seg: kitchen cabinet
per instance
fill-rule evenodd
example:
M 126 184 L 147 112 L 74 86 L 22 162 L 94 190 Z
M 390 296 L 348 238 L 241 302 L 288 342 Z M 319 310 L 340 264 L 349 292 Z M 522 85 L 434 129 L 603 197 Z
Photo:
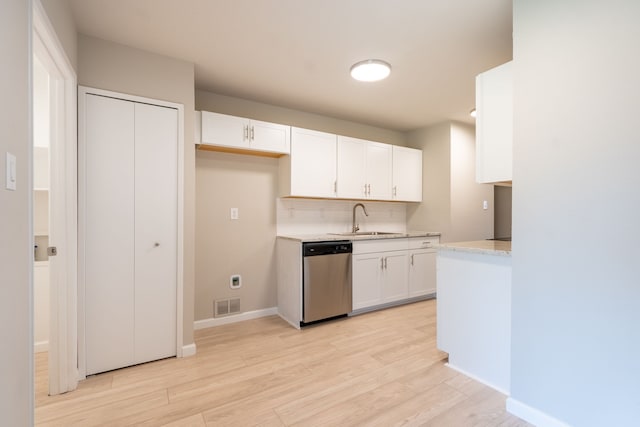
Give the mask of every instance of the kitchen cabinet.
M 353 311 L 361 310 L 408 298 L 408 239 L 387 239 L 383 240 L 377 240 L 357 241 L 353 243 L 353 266 Z
M 81 89 L 79 99 L 79 146 L 80 274 L 82 344 L 79 351 L 88 375 L 176 355 L 177 344 L 178 206 L 178 145 L 179 114 L 177 108 L 116 98 L 117 94 Z
M 200 138 L 195 140 L 200 144 L 200 148 L 222 151 L 227 151 L 245 153 L 261 153 L 265 155 L 279 156 L 290 152 L 290 126 L 249 119 L 212 112 L 203 111 L 199 113 L 200 132 L 196 131 L 196 135 L 200 134 Z M 195 125 L 198 127 L 198 117 Z
M 398 146 L 392 146 L 392 194 L 393 200 L 416 202 L 422 201 L 422 150 Z
M 355 199 L 392 200 L 392 145 L 374 142 L 343 136 L 338 136 L 337 161 L 337 194 L 338 198 Z
M 512 179 L 513 112 L 513 80 L 512 61 L 480 74 L 476 78 L 476 182 L 481 183 L 510 183 Z
M 280 158 L 280 186 L 280 196 L 332 198 L 336 197 L 336 173 L 337 135 L 305 129 L 291 127 L 291 154 Z
M 409 297 L 417 297 L 436 293 L 436 260 L 437 254 L 433 245 L 439 243 L 439 237 L 428 237 L 424 238 L 413 238 L 409 239 L 409 250 L 408 254 L 409 258 Z

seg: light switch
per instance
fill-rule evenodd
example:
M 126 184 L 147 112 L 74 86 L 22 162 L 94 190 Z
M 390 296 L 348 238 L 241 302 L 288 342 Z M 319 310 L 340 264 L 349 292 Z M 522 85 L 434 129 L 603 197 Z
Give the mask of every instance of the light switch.
M 8 152 L 6 154 L 6 189 L 14 191 L 16 190 L 17 171 L 16 170 L 16 156 Z
M 230 218 L 233 220 L 238 220 L 239 218 L 239 212 L 238 208 L 231 208 L 230 211 Z
M 486 210 L 488 209 L 488 202 L 489 201 L 485 200 L 483 202 L 483 209 Z

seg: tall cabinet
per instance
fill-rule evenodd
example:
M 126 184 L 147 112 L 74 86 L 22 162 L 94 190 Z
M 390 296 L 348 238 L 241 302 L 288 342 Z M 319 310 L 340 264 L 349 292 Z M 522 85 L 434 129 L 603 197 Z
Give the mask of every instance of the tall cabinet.
M 86 375 L 176 355 L 176 337 L 178 250 L 178 140 L 179 118 L 178 109 L 81 91 L 79 124 L 81 259 L 81 295 L 85 299 L 79 303 L 84 313 L 83 333 Z

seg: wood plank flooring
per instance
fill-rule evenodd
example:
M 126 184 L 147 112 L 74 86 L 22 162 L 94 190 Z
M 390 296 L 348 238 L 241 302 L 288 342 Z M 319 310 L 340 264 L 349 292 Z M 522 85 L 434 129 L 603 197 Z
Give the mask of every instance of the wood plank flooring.
M 172 358 L 93 376 L 82 382 L 76 391 L 57 396 L 47 396 L 47 353 L 36 354 L 36 425 L 43 426 L 383 426 L 501 426 L 524 427 L 530 425 L 505 412 L 505 396 L 446 367 L 446 354 L 436 350 L 435 299 L 296 330 L 275 316 L 196 331 L 197 356 L 180 359 Z

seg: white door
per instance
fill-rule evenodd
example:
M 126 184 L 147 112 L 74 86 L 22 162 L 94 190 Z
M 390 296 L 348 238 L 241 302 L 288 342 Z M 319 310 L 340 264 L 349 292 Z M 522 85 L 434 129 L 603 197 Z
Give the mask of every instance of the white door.
M 414 297 L 436 293 L 436 252 L 432 250 L 415 250 L 410 252 L 409 267 L 409 297 Z
M 407 259 L 408 256 L 406 251 L 385 252 L 383 259 L 384 269 L 384 279 L 382 289 L 382 302 L 390 302 L 408 298 L 408 282 Z
M 299 128 L 292 128 L 291 143 L 291 195 L 300 196 L 323 197 L 336 197 L 336 135 Z
M 176 354 L 177 172 L 177 145 L 178 121 L 177 110 L 102 96 L 86 94 L 85 152 L 85 171 L 84 260 L 86 375 L 101 372 Z
M 337 169 L 337 193 L 339 198 L 345 198 L 362 199 L 366 197 L 366 192 L 365 188 L 366 182 L 366 141 L 348 137 L 338 136 Z
M 289 154 L 290 150 L 290 128 L 289 126 L 254 120 L 250 121 L 250 145 L 252 149 L 269 152 Z
M 86 321 L 85 325 L 86 353 L 86 373 L 91 374 L 131 365 L 134 359 L 134 258 L 135 254 L 134 235 L 135 231 L 134 202 L 135 191 L 134 182 L 134 146 L 135 126 L 134 103 L 101 96 L 86 95 L 86 173 L 84 179 L 86 184 L 85 217 L 85 287 Z
M 366 178 L 367 184 L 367 198 L 378 200 L 390 200 L 392 197 L 392 186 L 391 182 L 392 174 L 392 158 L 391 145 L 380 143 L 368 142 L 366 145 L 366 166 L 367 174 Z
M 249 120 L 243 118 L 216 113 L 203 111 L 201 114 L 202 128 L 201 138 L 203 144 L 208 144 L 225 146 L 246 149 L 250 149 Z
M 353 290 L 352 292 L 353 310 L 374 306 L 381 303 L 381 284 L 383 269 L 382 259 L 379 253 L 374 253 L 370 254 L 365 254 L 353 255 L 352 259 L 353 261 Z
M 393 199 L 400 201 L 410 201 L 417 202 L 422 201 L 422 151 L 415 149 L 405 147 L 393 146 L 392 151 L 393 163 L 392 167 L 393 185 Z
M 135 108 L 135 287 L 135 335 L 135 364 L 176 355 L 176 345 L 177 211 L 177 156 L 178 118 L 176 109 L 136 103 Z

